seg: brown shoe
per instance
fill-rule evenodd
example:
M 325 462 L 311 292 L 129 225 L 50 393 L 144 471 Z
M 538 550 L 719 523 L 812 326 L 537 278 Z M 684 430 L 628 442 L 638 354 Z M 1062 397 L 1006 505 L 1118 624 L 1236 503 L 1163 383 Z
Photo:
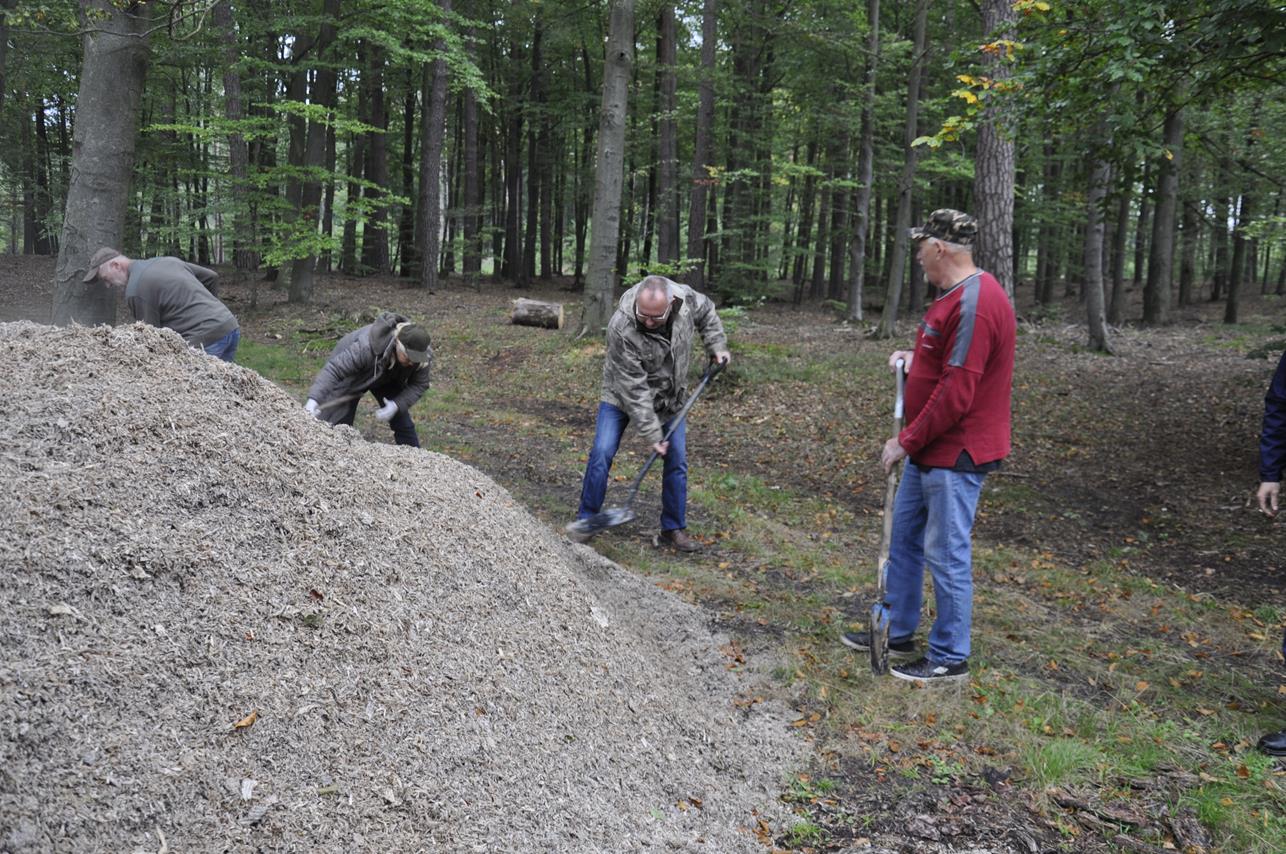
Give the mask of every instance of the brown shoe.
M 666 545 L 678 551 L 688 553 L 701 551 L 702 546 L 682 529 L 674 529 L 661 532 L 658 539 L 658 545 Z

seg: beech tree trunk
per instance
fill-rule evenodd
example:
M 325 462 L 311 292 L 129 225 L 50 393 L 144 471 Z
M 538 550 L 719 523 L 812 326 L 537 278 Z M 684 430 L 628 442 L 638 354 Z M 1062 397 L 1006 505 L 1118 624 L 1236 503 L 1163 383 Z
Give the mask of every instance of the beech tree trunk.
M 975 264 L 996 276 L 1013 302 L 1013 223 L 1015 176 L 1015 149 L 1013 135 L 1012 109 L 1002 98 L 999 103 L 989 103 L 979 124 L 973 198 L 973 212 L 978 222 L 977 242 L 974 251 Z M 1017 15 L 1012 0 L 983 0 L 982 9 L 984 38 L 990 41 L 1011 37 Z M 1013 75 L 1004 51 L 991 51 L 984 64 L 995 85 L 1007 80 Z
M 660 39 L 659 48 L 660 98 L 658 183 L 657 190 L 657 259 L 660 264 L 671 264 L 679 258 L 679 228 L 676 192 L 677 156 L 677 139 L 675 115 L 676 104 L 676 28 L 674 4 L 664 4 L 660 13 Z
M 142 3 L 129 3 L 122 8 L 111 0 L 80 0 L 81 24 L 86 29 L 74 132 L 72 163 L 55 277 L 53 323 L 62 325 L 74 322 L 89 325 L 115 322 L 117 292 L 98 283 L 82 283 L 91 254 L 105 245 L 121 248 L 141 101 L 148 60 L 147 21 L 140 13 L 145 9 Z
M 594 200 L 591 218 L 593 225 L 590 243 L 588 279 L 580 333 L 602 335 L 613 311 L 617 271 L 614 267 L 621 216 L 620 212 L 623 177 L 625 128 L 634 36 L 634 0 L 611 0 L 610 21 L 603 77 Z
M 437 287 L 442 214 L 441 193 L 442 153 L 445 136 L 445 121 L 448 80 L 448 72 L 445 60 L 440 58 L 424 67 L 424 90 L 427 95 L 423 112 L 420 203 L 424 213 L 420 226 L 421 264 L 418 286 L 432 293 Z M 438 0 L 439 6 L 448 18 L 452 8 L 451 0 Z M 445 40 L 440 38 L 434 42 L 434 49 L 440 57 L 446 50 Z
M 479 170 L 479 151 L 478 142 L 479 126 L 477 98 L 472 89 L 466 89 L 464 93 L 463 115 L 464 175 L 463 197 L 464 211 L 464 247 L 463 272 L 467 277 L 478 278 L 481 270 L 482 189 Z
M 711 164 L 711 155 L 714 114 L 714 82 L 717 30 L 718 0 L 704 0 L 702 22 L 701 74 L 698 90 L 698 105 L 687 237 L 687 257 L 697 262 L 686 278 L 690 285 L 699 290 L 705 290 L 707 276 L 705 244 L 705 230 L 708 202 L 708 188 L 712 181 L 708 168 Z
M 1144 292 L 1144 323 L 1155 325 L 1168 323 L 1170 318 L 1176 211 L 1178 199 L 1178 182 L 1183 140 L 1183 121 L 1182 108 L 1176 106 L 1167 113 L 1164 125 L 1164 143 L 1166 151 L 1160 162 L 1147 276 Z
M 873 116 L 880 51 L 879 26 L 880 0 L 868 0 L 867 13 L 869 31 L 864 74 L 857 173 L 858 186 L 854 193 L 852 234 L 850 244 L 850 271 L 847 319 L 854 322 L 863 320 L 863 308 L 866 250 L 868 234 L 870 202 L 872 193 L 874 149 L 874 123 Z
M 565 315 L 562 304 L 545 302 L 523 298 L 519 298 L 514 301 L 514 306 L 511 317 L 511 324 L 553 329 L 561 329 L 564 324 Z
M 1105 299 L 1103 274 L 1104 262 L 1104 217 L 1103 206 L 1106 198 L 1111 177 L 1111 164 L 1106 158 L 1106 153 L 1102 153 L 1094 160 L 1089 177 L 1089 185 L 1086 200 L 1086 224 L 1083 247 L 1083 266 L 1084 286 L 1090 347 L 1101 352 L 1112 352 L 1105 312 Z M 1108 128 L 1106 121 L 1099 121 L 1094 134 L 1096 140 L 1108 139 Z
M 291 303 L 303 303 L 311 301 L 316 255 L 310 254 L 292 261 L 288 298 Z M 310 177 L 302 183 L 298 212 L 300 230 L 316 231 L 319 219 L 322 190 L 320 181 Z M 308 121 L 302 166 L 320 172 L 325 166 L 327 125 L 320 121 Z M 322 19 L 314 48 L 320 60 L 329 58 L 329 50 L 337 35 L 336 23 L 341 12 L 341 0 L 323 0 Z M 313 104 L 327 108 L 335 107 L 337 71 L 323 60 L 315 72 L 309 98 Z
M 908 100 L 904 136 L 904 163 L 898 185 L 897 212 L 892 256 L 890 262 L 885 303 L 878 332 L 879 337 L 889 338 L 895 335 L 909 240 L 907 233 L 910 226 L 911 195 L 918 151 L 911 144 L 917 135 L 919 83 L 924 62 L 928 0 L 917 0 L 914 26 L 913 53 L 914 59 L 908 81 Z

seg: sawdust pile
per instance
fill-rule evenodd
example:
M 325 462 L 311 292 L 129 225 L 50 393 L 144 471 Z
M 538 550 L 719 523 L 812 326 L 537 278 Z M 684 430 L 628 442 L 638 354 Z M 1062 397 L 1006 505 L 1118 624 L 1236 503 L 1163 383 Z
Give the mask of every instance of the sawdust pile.
M 0 386 L 7 409 L 0 421 L 0 850 L 756 851 L 752 828 L 761 815 L 780 828 L 777 791 L 797 750 L 778 711 L 733 701 L 754 686 L 732 672 L 698 611 L 546 529 L 484 474 L 444 456 L 365 441 L 349 428 L 331 429 L 307 416 L 296 401 L 251 371 L 189 351 L 174 334 L 142 326 L 64 329 L 0 323 Z

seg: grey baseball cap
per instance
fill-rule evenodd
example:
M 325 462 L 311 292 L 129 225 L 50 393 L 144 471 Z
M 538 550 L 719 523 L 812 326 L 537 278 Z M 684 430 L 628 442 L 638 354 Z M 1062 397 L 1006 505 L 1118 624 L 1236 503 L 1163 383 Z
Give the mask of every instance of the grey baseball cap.
M 98 277 L 101 265 L 123 254 L 119 251 L 108 247 L 103 247 L 98 250 L 90 257 L 89 268 L 83 279 L 84 284 L 95 281 Z

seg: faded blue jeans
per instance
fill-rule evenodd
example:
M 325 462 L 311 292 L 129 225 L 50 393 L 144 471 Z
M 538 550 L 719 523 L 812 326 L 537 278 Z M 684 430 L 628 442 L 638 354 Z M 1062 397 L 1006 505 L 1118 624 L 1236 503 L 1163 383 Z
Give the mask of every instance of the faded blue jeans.
M 612 404 L 600 401 L 594 439 L 588 458 L 577 517 L 585 519 L 601 511 L 604 502 L 610 468 L 629 420 L 628 414 Z M 686 528 L 687 467 L 686 450 L 686 422 L 681 422 L 670 437 L 668 450 L 664 457 L 662 495 L 661 529 L 665 531 Z M 663 424 L 663 430 L 669 429 L 669 421 Z
M 208 354 L 229 363 L 235 362 L 235 356 L 241 336 L 239 328 L 233 330 L 217 341 L 206 345 L 202 349 Z
M 971 532 L 984 474 L 936 468 L 922 469 L 907 460 L 895 500 L 887 582 L 891 614 L 889 641 L 907 640 L 916 632 L 922 609 L 924 568 L 927 563 L 933 580 L 937 616 L 930 632 L 928 657 L 934 664 L 954 664 L 968 659 L 971 649 L 972 590 Z

